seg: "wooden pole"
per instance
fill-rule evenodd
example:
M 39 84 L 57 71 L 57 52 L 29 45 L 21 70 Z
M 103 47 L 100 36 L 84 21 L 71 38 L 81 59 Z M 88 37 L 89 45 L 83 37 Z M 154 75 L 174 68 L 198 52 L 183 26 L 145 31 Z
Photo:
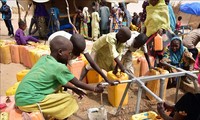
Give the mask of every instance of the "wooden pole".
M 75 32 L 75 33 L 79 33 L 78 32 L 76 28 L 71 21 L 69 10 L 69 5 L 67 0 L 64 1 L 66 1 L 66 5 L 68 6 L 66 6 L 68 18 L 69 22 L 72 26 Z

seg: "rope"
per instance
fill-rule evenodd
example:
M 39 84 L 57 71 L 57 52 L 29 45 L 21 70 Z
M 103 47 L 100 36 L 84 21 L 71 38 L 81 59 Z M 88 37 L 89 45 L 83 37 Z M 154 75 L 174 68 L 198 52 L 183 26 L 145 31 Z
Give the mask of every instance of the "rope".
M 42 110 L 39 104 L 40 103 L 36 103 L 39 109 L 39 110 L 43 117 L 43 120 L 45 120 L 44 117 L 43 112 L 42 114 Z

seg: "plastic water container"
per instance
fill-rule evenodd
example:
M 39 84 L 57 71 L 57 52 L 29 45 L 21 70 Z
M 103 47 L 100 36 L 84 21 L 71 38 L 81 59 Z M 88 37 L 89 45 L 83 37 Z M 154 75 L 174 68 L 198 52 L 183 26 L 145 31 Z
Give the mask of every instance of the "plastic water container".
M 154 51 L 162 51 L 163 49 L 163 42 L 162 37 L 158 34 L 157 34 L 154 39 Z
M 99 107 L 101 108 L 92 108 L 88 109 L 88 116 L 89 120 L 107 120 L 107 110 L 103 107 Z
M 158 96 L 159 96 L 160 92 L 160 83 L 161 85 L 160 81 L 161 83 L 160 79 L 154 79 L 156 80 L 148 81 L 146 84 L 146 86 L 154 93 Z M 156 68 L 156 70 L 152 69 L 148 72 L 148 76 L 155 75 L 165 74 L 169 74 L 169 73 L 168 71 L 161 68 Z M 163 85 L 164 84 L 163 92 L 163 96 L 162 96 L 165 101 L 166 93 L 167 85 L 168 81 L 168 78 L 165 78 Z M 156 101 L 156 99 L 151 95 L 147 92 L 146 91 L 146 96 L 152 101 Z
M 120 85 L 112 86 L 108 86 L 108 99 L 112 106 L 117 107 L 119 106 L 120 102 L 124 92 L 127 85 L 128 84 L 118 84 Z M 128 80 L 128 75 L 125 73 L 121 73 L 119 72 L 116 74 L 120 74 L 117 76 L 112 73 L 112 71 L 109 71 L 107 74 L 107 78 L 110 80 Z M 122 105 L 127 105 L 128 103 L 128 92 L 127 94 Z
M 23 70 L 19 72 L 16 74 L 16 77 L 18 82 L 21 81 L 30 70 Z
M 131 118 L 131 120 L 161 120 L 159 116 L 154 112 L 152 111 L 148 111 L 150 112 L 145 112 L 138 114 L 133 115 Z
M 0 115 L 0 120 L 8 120 L 9 118 L 9 113 L 7 112 L 1 112 Z
M 90 83 L 88 84 L 93 83 L 100 83 L 103 79 L 99 73 L 98 73 L 94 70 L 89 70 L 87 74 L 87 83 Z
M 10 49 L 11 57 L 13 63 L 20 63 L 19 50 L 18 46 L 19 47 L 18 45 L 10 45 Z
M 141 63 L 140 72 L 140 76 L 144 76 L 148 74 L 147 73 L 149 70 L 148 64 L 146 59 L 145 56 L 141 56 L 143 57 L 140 57 Z M 155 63 L 154 59 L 155 61 L 154 57 L 150 56 L 149 57 L 151 66 L 154 66 L 154 61 Z
M 15 95 L 17 89 L 20 83 L 21 82 L 16 82 L 15 84 L 6 90 L 6 96 L 10 96 Z
M 83 68 L 85 65 L 84 61 L 80 60 L 73 60 L 71 64 L 67 66 L 68 68 L 74 76 L 78 79 L 79 79 Z
M 141 64 L 141 60 L 140 57 L 144 56 L 144 53 L 141 51 L 137 51 L 132 53 L 132 59 L 133 57 L 132 61 L 134 70 L 134 75 L 137 77 L 141 76 L 140 75 Z
M 0 59 L 1 63 L 6 64 L 8 64 L 12 62 L 11 59 L 10 46 L 11 45 L 3 45 L 1 46 L 0 47 L 0 53 L 1 59 L 0 57 L 1 61 Z

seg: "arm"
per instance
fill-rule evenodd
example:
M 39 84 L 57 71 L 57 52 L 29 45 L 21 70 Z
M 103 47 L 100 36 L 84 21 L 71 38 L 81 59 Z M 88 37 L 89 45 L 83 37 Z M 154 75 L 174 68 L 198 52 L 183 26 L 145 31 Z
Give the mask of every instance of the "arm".
M 150 61 L 147 49 L 147 45 L 145 44 L 144 43 L 143 48 L 144 54 L 148 64 L 149 69 L 152 67 Z
M 84 55 L 85 57 L 88 61 L 93 69 L 99 73 L 104 79 L 107 83 L 109 81 L 106 76 L 99 67 L 94 61 L 90 55 L 88 54 L 90 53 L 85 53 Z M 95 57 L 95 52 L 94 55 Z
M 125 68 L 124 67 L 120 61 L 118 57 L 117 57 L 114 59 L 117 64 L 117 65 L 115 66 L 120 68 L 121 72 L 125 72 Z M 116 69 L 118 68 L 114 68 Z M 115 72 L 114 74 L 116 74 Z
M 21 29 L 20 34 L 20 40 L 22 45 L 26 45 L 27 44 L 26 37 L 24 35 L 23 31 Z
M 64 85 L 64 87 L 70 89 L 78 95 L 79 95 L 79 99 L 82 99 L 85 94 L 86 96 L 86 93 L 85 93 L 80 89 L 72 85 L 67 83 L 68 84 Z
M 75 77 L 71 80 L 69 81 L 77 87 L 80 88 L 87 90 L 93 91 L 98 93 L 102 93 L 103 92 L 103 88 L 99 85 L 98 85 L 94 87 L 90 85 L 80 81 Z
M 157 110 L 161 117 L 165 120 L 174 120 L 174 119 L 166 114 L 165 111 L 164 103 L 158 103 L 157 106 Z
M 5 6 L 7 7 L 5 9 L 1 9 L 1 12 L 4 13 L 8 13 L 10 8 L 9 6 Z

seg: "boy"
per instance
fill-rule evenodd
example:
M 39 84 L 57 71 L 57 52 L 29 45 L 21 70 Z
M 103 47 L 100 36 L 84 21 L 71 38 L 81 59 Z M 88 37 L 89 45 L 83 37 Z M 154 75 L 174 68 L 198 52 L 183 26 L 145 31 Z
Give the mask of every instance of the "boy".
M 27 26 L 25 22 L 21 21 L 20 20 L 18 24 L 19 26 L 19 27 L 15 34 L 15 39 L 18 45 L 24 45 L 28 44 L 28 41 L 39 42 L 39 40 L 29 35 L 27 36 L 26 37 L 23 31 L 25 30 Z
M 182 16 L 180 16 L 179 15 L 178 20 L 176 24 L 176 30 L 180 30 L 181 28 L 181 26 L 182 22 L 181 24 Z
M 98 40 L 94 42 L 91 53 L 91 56 L 95 61 L 101 69 L 103 69 L 108 72 L 109 71 L 114 70 L 113 72 L 115 75 L 117 72 L 117 68 L 119 67 L 121 71 L 121 72 L 125 72 L 125 69 L 121 62 L 120 62 L 122 54 L 124 48 L 124 44 L 127 40 L 131 38 L 131 32 L 129 28 L 127 27 L 122 27 L 119 31 L 118 33 L 113 32 L 106 35 L 101 36 Z M 81 75 L 80 80 L 82 80 L 90 69 L 91 69 L 91 66 L 88 64 L 83 70 Z M 116 65 L 115 69 L 114 69 L 113 60 L 115 61 L 117 65 Z
M 41 110 L 44 115 L 49 115 L 57 119 L 65 119 L 71 115 L 78 110 L 78 106 L 74 97 L 67 93 L 56 93 L 56 91 L 60 89 L 61 85 L 63 85 L 74 91 L 81 98 L 86 94 L 78 88 L 79 87 L 83 89 L 93 91 L 99 93 L 103 92 L 103 88 L 98 85 L 95 87 L 86 84 L 78 80 L 71 73 L 66 66 L 69 60 L 71 60 L 73 47 L 72 43 L 66 38 L 61 36 L 57 36 L 50 42 L 50 46 L 51 54 L 41 57 L 34 67 L 30 71 L 22 81 L 19 86 L 16 92 L 15 98 L 16 104 L 20 110 L 27 112 L 32 112 Z M 68 86 L 67 83 L 70 82 L 76 86 Z
M 138 33 L 137 31 L 133 31 L 135 32 L 132 32 L 131 38 L 125 43 L 125 47 L 124 52 L 122 59 L 122 63 L 127 71 L 130 73 L 134 74 L 134 71 L 132 59 L 133 59 L 132 56 L 132 52 L 134 52 L 140 48 L 141 47 L 142 47 L 145 54 L 146 59 L 149 65 L 150 65 L 149 58 L 147 54 L 147 48 L 146 44 L 145 44 L 148 38 L 144 33 Z
M 97 71 L 104 79 L 107 82 L 112 85 L 113 85 L 115 81 L 110 81 L 95 62 L 94 61 L 91 57 L 89 53 L 85 48 L 86 48 L 86 44 L 85 40 L 83 36 L 79 34 L 74 34 L 72 35 L 64 31 L 58 31 L 54 33 L 48 38 L 48 41 L 51 41 L 54 37 L 58 36 L 62 36 L 65 37 L 72 42 L 73 46 L 73 48 L 74 48 L 72 52 L 73 56 L 73 60 L 74 59 L 79 56 L 80 56 L 80 53 L 82 53 L 88 61 L 93 69 Z
M 2 14 L 2 18 L 4 21 L 9 32 L 8 35 L 12 37 L 14 36 L 14 34 L 13 30 L 14 32 L 13 27 L 11 22 L 11 18 L 12 14 L 9 6 L 6 4 L 7 0 L 1 0 L 2 4 L 2 6 L 0 10 L 0 11 Z

